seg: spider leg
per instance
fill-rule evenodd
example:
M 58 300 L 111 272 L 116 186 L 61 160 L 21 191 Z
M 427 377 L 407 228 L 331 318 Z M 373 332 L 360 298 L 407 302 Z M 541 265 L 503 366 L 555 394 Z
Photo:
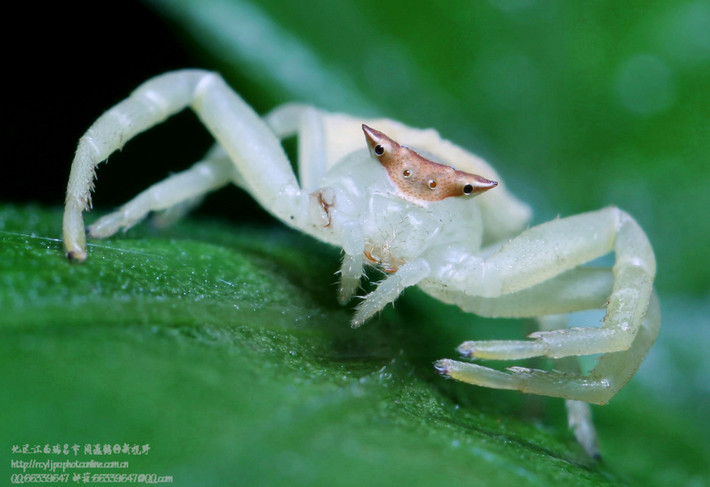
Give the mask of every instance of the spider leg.
M 286 223 L 307 232 L 317 234 L 318 228 L 308 224 L 308 198 L 304 197 L 282 147 L 273 132 L 245 102 L 229 88 L 219 75 L 199 70 L 185 70 L 165 74 L 149 80 L 133 92 L 129 97 L 99 117 L 80 140 L 72 166 L 66 198 L 63 229 L 65 250 L 71 259 L 82 261 L 87 257 L 82 213 L 90 207 L 90 195 L 97 165 L 131 138 L 187 107 L 192 108 L 229 157 L 246 187 L 261 206 Z
M 530 335 L 531 340 L 512 343 L 508 350 L 493 350 L 484 342 L 467 342 L 463 350 L 473 356 L 506 360 L 538 356 L 559 357 L 623 351 L 631 347 L 649 303 L 655 271 L 655 258 L 645 235 L 636 222 L 624 212 L 615 208 L 608 208 L 598 211 L 556 220 L 531 228 L 506 244 L 489 257 L 472 263 L 473 267 L 461 265 L 450 271 L 446 281 L 460 287 L 459 295 L 468 293 L 468 285 L 474 289 L 469 293 L 486 292 L 488 298 L 504 298 L 509 294 L 509 316 L 533 316 L 531 303 L 517 303 L 515 293 L 535 286 L 613 250 L 617 257 L 612 269 L 613 279 L 603 326 L 598 328 L 576 328 L 537 332 Z M 599 288 L 591 287 L 590 302 L 599 301 Z M 464 309 L 474 309 L 478 299 L 474 298 Z M 538 291 L 542 307 L 548 297 Z M 561 313 L 566 311 L 552 309 L 539 314 Z M 455 301 L 441 293 L 443 301 Z M 563 281 L 553 279 L 550 285 L 559 284 Z M 584 274 L 578 273 L 569 275 L 575 279 Z M 576 310 L 589 308 L 580 305 Z M 539 288 L 546 289 L 544 284 Z
M 646 236 L 633 219 L 615 207 L 550 222 L 528 230 L 506 244 L 485 260 L 473 264 L 484 267 L 484 273 L 471 267 L 464 271 L 485 280 L 477 285 L 494 287 L 488 298 L 467 297 L 464 285 L 456 292 L 444 297 L 468 310 L 490 315 L 529 316 L 566 312 L 608 305 L 603 325 L 598 328 L 579 328 L 538 331 L 529 335 L 530 341 L 476 341 L 463 343 L 459 350 L 466 355 L 478 358 L 508 360 L 539 356 L 558 358 L 578 355 L 605 354 L 587 378 L 560 372 L 549 372 L 513 367 L 506 373 L 476 365 L 446 360 L 437 363 L 437 368 L 450 376 L 470 383 L 603 404 L 607 402 L 632 376 L 658 334 L 660 323 L 660 310 L 651 286 L 655 270 L 655 260 Z M 610 271 L 574 267 L 613 250 L 617 260 Z M 449 282 L 459 283 L 462 277 L 453 275 Z
M 298 104 L 285 104 L 273 110 L 265 116 L 264 120 L 278 138 L 282 139 L 294 135 L 298 135 L 298 171 L 301 187 L 310 192 L 316 189 L 319 183 L 328 170 L 328 166 L 325 135 L 325 130 L 322 113 L 310 106 Z
M 442 300 L 459 306 L 462 310 L 486 317 L 531 318 L 542 316 L 567 313 L 581 310 L 603 308 L 612 290 L 614 276 L 610 268 L 594 267 L 578 267 L 566 271 L 554 277 L 530 287 L 511 293 L 490 297 L 472 296 L 465 290 L 460 289 L 456 290 L 449 286 L 442 288 L 440 283 L 429 280 L 420 283 L 420 287 L 428 293 Z
M 375 314 L 380 311 L 389 303 L 393 302 L 403 291 L 407 287 L 415 285 L 430 274 L 430 267 L 426 260 L 422 258 L 418 258 L 400 267 L 397 272 L 389 276 L 377 286 L 375 290 L 365 296 L 363 301 L 359 304 L 353 317 L 351 324 L 354 327 L 358 327 Z
M 488 298 L 461 296 L 458 303 L 465 311 L 473 312 L 481 316 L 496 317 L 544 319 L 545 326 L 540 327 L 543 331 L 566 330 L 566 326 L 552 327 L 546 324 L 551 321 L 543 317 L 584 310 L 603 308 L 613 288 L 613 271 L 609 268 L 579 267 L 567 271 L 555 277 L 526 289 L 494 298 Z M 466 341 L 457 348 L 461 354 L 479 359 L 500 360 L 509 360 L 529 358 L 544 355 L 546 351 L 544 343 L 538 341 L 522 340 L 488 340 L 484 341 Z
M 363 271 L 364 262 L 362 253 L 356 254 L 344 253 L 343 259 L 339 273 L 340 274 L 338 300 L 340 304 L 347 304 L 356 293 L 360 286 L 360 282 Z
M 205 194 L 237 180 L 237 176 L 229 158 L 218 145 L 201 161 L 195 164 L 189 169 L 173 175 L 147 189 L 125 204 L 120 209 L 101 218 L 88 227 L 89 235 L 95 238 L 104 238 L 112 235 L 121 229 L 127 230 L 146 217 L 150 212 L 159 211 L 165 212 L 175 210 L 183 214 L 193 206 L 193 202 L 199 202 Z
M 364 266 L 364 260 L 363 256 L 364 248 L 364 238 L 360 222 L 350 221 L 342 224 L 343 251 L 344 249 L 343 261 L 339 272 L 340 276 L 339 292 L 338 299 L 341 304 L 346 304 L 355 294 L 359 288 Z
M 566 399 L 565 402 L 567 412 L 568 426 L 573 433 L 578 443 L 581 444 L 590 457 L 595 458 L 600 458 L 598 438 L 592 418 L 591 406 L 587 403 L 582 401 Z M 564 329 L 568 327 L 568 315 L 564 314 L 541 316 L 536 319 L 541 330 L 549 330 Z M 581 374 L 580 361 L 575 357 L 565 357 L 555 361 L 555 367 L 564 372 L 572 374 Z
M 656 295 L 653 292 L 647 313 L 630 348 L 619 352 L 603 354 L 596 367 L 585 377 L 559 371 L 547 371 L 518 367 L 511 367 L 505 372 L 492 369 L 475 364 L 445 359 L 434 363 L 437 370 L 450 377 L 471 384 L 493 388 L 516 390 L 527 393 L 557 397 L 597 404 L 606 404 L 630 379 L 636 371 L 656 338 L 660 325 L 660 309 Z

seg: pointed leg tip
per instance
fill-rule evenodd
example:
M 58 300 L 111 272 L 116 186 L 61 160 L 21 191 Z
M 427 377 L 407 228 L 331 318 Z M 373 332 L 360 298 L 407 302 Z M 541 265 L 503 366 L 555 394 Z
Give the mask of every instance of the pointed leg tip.
M 82 250 L 71 250 L 66 253 L 66 255 L 69 261 L 73 263 L 81 263 L 85 261 L 87 257 L 86 251 Z
M 451 361 L 447 359 L 443 359 L 437 361 L 433 363 L 434 368 L 439 374 L 444 375 L 448 375 L 450 369 L 451 363 Z
M 457 352 L 462 356 L 466 358 L 474 359 L 475 358 L 475 354 L 473 348 L 464 344 L 457 347 Z

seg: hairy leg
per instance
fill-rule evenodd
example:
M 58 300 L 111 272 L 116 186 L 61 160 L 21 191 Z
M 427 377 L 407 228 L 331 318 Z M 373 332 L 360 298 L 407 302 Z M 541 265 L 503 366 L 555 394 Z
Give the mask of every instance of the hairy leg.
M 630 379 L 636 371 L 655 340 L 660 327 L 660 309 L 656 295 L 653 292 L 646 314 L 630 347 L 623 351 L 604 354 L 600 359 L 596 367 L 585 377 L 558 371 L 546 371 L 517 367 L 508 367 L 508 372 L 498 371 L 475 364 L 444 359 L 436 362 L 435 367 L 442 373 L 454 379 L 476 385 L 494 388 L 518 390 L 527 393 L 551 396 L 597 404 L 606 404 Z M 556 330 L 562 332 L 567 330 Z
M 564 282 L 563 273 L 614 250 L 616 258 L 612 271 L 613 279 L 603 326 L 598 328 L 579 328 L 537 332 L 530 335 L 531 340 L 511 343 L 509 354 L 501 349 L 493 359 L 515 359 L 542 355 L 552 357 L 614 352 L 628 349 L 636 336 L 649 303 L 655 271 L 655 258 L 645 235 L 636 222 L 625 213 L 615 208 L 607 209 L 553 221 L 528 230 L 509 242 L 485 260 L 472 258 L 471 265 L 452 266 L 450 270 L 442 271 L 443 281 L 459 290 L 453 293 L 441 292 L 434 289 L 432 294 L 447 302 L 454 302 L 469 310 L 487 302 L 476 295 L 508 301 L 509 309 L 507 316 L 533 315 L 526 306 L 534 306 L 529 297 L 536 294 L 541 306 L 548 302 L 559 302 L 553 292 L 549 299 L 541 292 Z M 603 277 L 587 276 L 581 271 L 568 274 L 574 279 L 581 278 L 593 281 L 588 291 L 592 303 L 598 302 L 605 283 Z M 482 357 L 490 346 L 485 342 L 469 342 L 469 354 Z M 557 310 L 553 308 L 540 314 L 560 313 L 573 310 Z M 466 294 L 473 295 L 470 303 L 466 303 Z M 495 305 L 495 299 L 490 299 L 487 304 Z M 581 306 L 575 309 L 584 309 L 589 306 Z M 525 289 L 530 289 L 530 295 L 526 294 Z M 582 287 L 580 297 L 585 293 Z
M 423 259 L 419 258 L 402 266 L 394 273 L 378 284 L 376 289 L 364 297 L 363 301 L 359 304 L 351 323 L 353 327 L 357 327 L 361 325 L 372 316 L 383 309 L 386 305 L 394 301 L 403 291 L 407 287 L 415 285 L 428 276 L 430 272 L 430 268 L 427 262 Z
M 125 204 L 118 210 L 101 218 L 89 227 L 89 236 L 96 238 L 104 238 L 112 235 L 121 229 L 127 230 L 146 217 L 150 212 L 159 211 L 166 211 L 185 205 L 191 205 L 191 201 L 198 200 L 206 194 L 226 185 L 235 180 L 233 167 L 228 157 L 220 150 L 213 150 L 205 159 L 195 164 L 189 169 L 171 176 L 147 189 Z
M 309 231 L 313 227 L 306 225 L 308 200 L 303 195 L 287 158 L 273 132 L 261 119 L 217 74 L 196 70 L 186 70 L 168 73 L 149 80 L 133 92 L 129 97 L 99 117 L 80 140 L 72 167 L 67 192 L 64 217 L 64 245 L 69 258 L 80 261 L 86 258 L 84 227 L 82 212 L 89 208 L 96 166 L 137 134 L 161 122 L 171 115 L 187 107 L 192 108 L 225 151 L 254 198 L 268 211 L 288 224 Z

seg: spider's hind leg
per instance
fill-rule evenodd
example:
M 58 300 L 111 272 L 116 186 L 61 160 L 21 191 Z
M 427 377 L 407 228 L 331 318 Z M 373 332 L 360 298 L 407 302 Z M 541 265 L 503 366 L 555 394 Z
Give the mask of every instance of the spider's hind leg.
M 83 212 L 89 209 L 96 166 L 132 138 L 185 108 L 190 107 L 225 151 L 248 191 L 261 206 L 288 225 L 305 231 L 309 229 L 304 217 L 307 197 L 303 194 L 281 145 L 271 128 L 216 74 L 197 70 L 184 70 L 164 74 L 149 80 L 140 86 L 127 98 L 110 109 L 95 121 L 80 140 L 72 166 L 66 195 L 63 227 L 64 245 L 67 256 L 72 260 L 81 262 L 87 258 L 83 216 Z M 104 226 L 106 235 L 132 223 L 133 215 L 116 217 L 115 223 L 105 219 L 94 231 L 101 232 L 100 227 Z M 132 202 L 137 215 L 146 214 L 147 201 L 142 199 Z M 197 192 L 204 194 L 212 184 L 197 182 Z M 220 185 L 232 178 L 224 175 L 216 177 Z M 168 180 L 171 190 L 182 187 L 180 183 Z M 182 202 L 191 199 L 183 193 L 178 193 Z M 217 174 L 219 167 L 208 165 L 212 172 Z M 148 199 L 155 197 L 155 192 L 143 195 Z M 197 167 L 189 171 L 199 172 Z
M 127 230 L 142 220 L 151 212 L 163 212 L 164 219 L 173 221 L 183 215 L 201 201 L 203 196 L 232 182 L 241 186 L 239 178 L 229 158 L 220 147 L 216 145 L 203 160 L 195 164 L 189 169 L 173 175 L 147 189 L 122 206 L 120 209 L 101 218 L 87 228 L 90 236 L 96 238 L 103 238 L 108 237 L 120 230 Z

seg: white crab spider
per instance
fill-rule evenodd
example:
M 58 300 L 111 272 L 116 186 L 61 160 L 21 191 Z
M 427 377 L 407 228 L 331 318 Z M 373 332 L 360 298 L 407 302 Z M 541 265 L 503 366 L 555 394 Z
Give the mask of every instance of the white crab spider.
M 436 298 L 485 317 L 537 317 L 542 329 L 519 341 L 467 341 L 458 348 L 463 355 L 479 359 L 511 360 L 540 356 L 556 358 L 562 372 L 510 367 L 506 373 L 467 362 L 440 360 L 434 365 L 442 374 L 472 384 L 567 399 L 570 424 L 581 443 L 594 455 L 596 441 L 587 403 L 605 404 L 633 375 L 659 332 L 660 308 L 652 288 L 655 271 L 654 253 L 642 229 L 628 214 L 614 207 L 560 219 L 527 229 L 531 210 L 510 194 L 492 167 L 479 158 L 439 137 L 435 130 L 417 130 L 388 119 L 364 120 L 299 105 L 284 105 L 261 118 L 216 74 L 193 69 L 163 74 L 144 83 L 131 96 L 102 115 L 81 138 L 71 170 L 64 216 L 64 244 L 69 259 L 82 261 L 87 257 L 82 212 L 89 208 L 95 167 L 131 138 L 186 107 L 191 107 L 218 142 L 202 161 L 144 191 L 115 212 L 100 219 L 88 229 L 91 237 L 106 237 L 135 224 L 150 212 L 177 207 L 231 182 L 249 192 L 268 211 L 289 226 L 344 249 L 338 298 L 345 304 L 357 292 L 365 264 L 377 265 L 389 275 L 358 305 L 351 324 L 357 327 L 397 298 L 406 287 L 416 285 Z M 603 327 L 567 329 L 560 314 L 607 306 Z M 299 135 L 299 181 L 296 177 L 278 139 Z M 571 357 L 602 353 L 597 365 L 587 377 L 575 372 Z M 613 250 L 616 262 L 612 268 L 579 267 Z M 498 187 L 479 198 L 471 197 L 495 186 Z

